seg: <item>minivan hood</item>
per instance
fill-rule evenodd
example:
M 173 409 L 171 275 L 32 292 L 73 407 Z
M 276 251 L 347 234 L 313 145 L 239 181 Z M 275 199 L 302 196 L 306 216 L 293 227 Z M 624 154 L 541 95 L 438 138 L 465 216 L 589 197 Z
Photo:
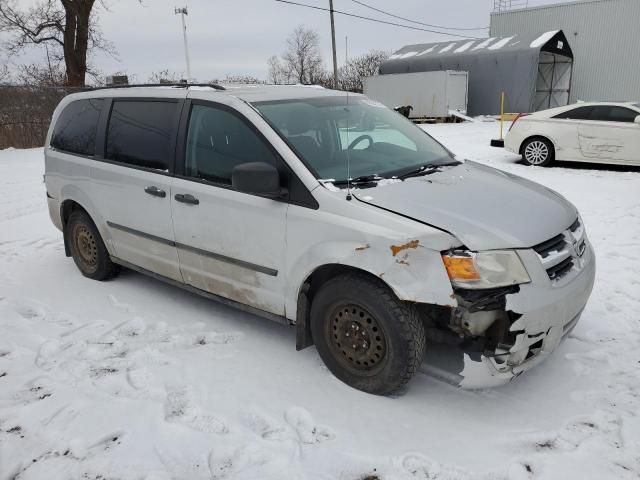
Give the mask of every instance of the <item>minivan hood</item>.
M 388 182 L 383 186 L 353 191 L 357 199 L 368 204 L 394 212 L 447 231 L 455 236 L 470 250 L 485 250 L 515 248 L 530 248 L 555 236 L 568 228 L 577 219 L 577 212 L 574 206 L 557 193 L 543 186 L 514 175 L 473 162 L 468 161 L 453 167 L 444 167 L 441 171 L 425 176 L 412 178 L 394 183 Z

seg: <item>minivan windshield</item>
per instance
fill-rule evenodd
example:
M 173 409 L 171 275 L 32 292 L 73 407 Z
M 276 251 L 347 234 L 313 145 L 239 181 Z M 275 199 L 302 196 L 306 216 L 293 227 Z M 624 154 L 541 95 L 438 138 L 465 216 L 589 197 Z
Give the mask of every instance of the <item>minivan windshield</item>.
M 390 178 L 409 174 L 417 169 L 456 163 L 451 154 L 441 145 L 404 117 L 380 104 L 362 96 L 333 96 L 316 98 L 258 102 L 253 104 L 274 128 L 285 138 L 317 178 L 345 183 L 348 178 Z

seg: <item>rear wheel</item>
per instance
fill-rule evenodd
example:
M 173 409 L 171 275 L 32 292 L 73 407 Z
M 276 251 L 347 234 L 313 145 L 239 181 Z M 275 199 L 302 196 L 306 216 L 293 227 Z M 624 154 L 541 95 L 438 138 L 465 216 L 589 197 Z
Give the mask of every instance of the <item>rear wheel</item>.
M 119 271 L 119 266 L 111 261 L 109 254 L 95 225 L 89 216 L 83 211 L 74 211 L 69 218 L 66 227 L 65 234 L 69 243 L 72 257 L 76 265 L 83 275 L 94 280 L 106 280 L 115 276 Z
M 425 344 L 425 335 L 423 325 L 413 307 L 398 300 L 385 284 L 358 273 L 341 275 L 330 280 L 315 295 L 311 309 L 311 326 L 313 338 L 320 356 L 333 374 L 348 385 L 365 392 L 382 395 L 393 393 L 407 383 L 416 372 L 423 359 Z
M 554 149 L 552 144 L 548 140 L 541 137 L 535 137 L 524 142 L 521 148 L 521 153 L 523 158 L 529 165 L 538 166 L 548 166 L 554 161 Z

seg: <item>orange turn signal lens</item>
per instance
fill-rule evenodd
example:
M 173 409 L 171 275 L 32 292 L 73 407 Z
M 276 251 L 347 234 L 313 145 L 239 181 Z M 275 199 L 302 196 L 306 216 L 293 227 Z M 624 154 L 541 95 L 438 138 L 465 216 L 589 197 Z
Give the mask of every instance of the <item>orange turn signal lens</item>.
M 450 280 L 455 281 L 476 281 L 481 279 L 480 274 L 476 268 L 474 258 L 469 256 L 455 256 L 441 255 Z

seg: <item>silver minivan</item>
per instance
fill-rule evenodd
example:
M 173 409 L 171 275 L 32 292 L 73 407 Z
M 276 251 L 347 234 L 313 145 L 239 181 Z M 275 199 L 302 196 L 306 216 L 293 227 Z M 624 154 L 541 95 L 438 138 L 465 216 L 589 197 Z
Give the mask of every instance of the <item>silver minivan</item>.
M 420 368 L 429 369 L 461 387 L 477 388 L 504 384 L 547 357 L 574 328 L 593 288 L 595 257 L 576 208 L 554 191 L 518 177 L 458 157 L 399 114 L 363 96 L 304 86 L 263 86 L 232 88 L 181 85 L 177 86 L 98 89 L 65 97 L 54 113 L 45 149 L 47 199 L 52 222 L 63 232 L 65 249 L 85 277 L 106 281 L 126 267 L 255 314 L 296 327 L 298 350 L 313 345 L 331 372 L 351 386 L 374 394 L 389 394 L 403 387 Z

